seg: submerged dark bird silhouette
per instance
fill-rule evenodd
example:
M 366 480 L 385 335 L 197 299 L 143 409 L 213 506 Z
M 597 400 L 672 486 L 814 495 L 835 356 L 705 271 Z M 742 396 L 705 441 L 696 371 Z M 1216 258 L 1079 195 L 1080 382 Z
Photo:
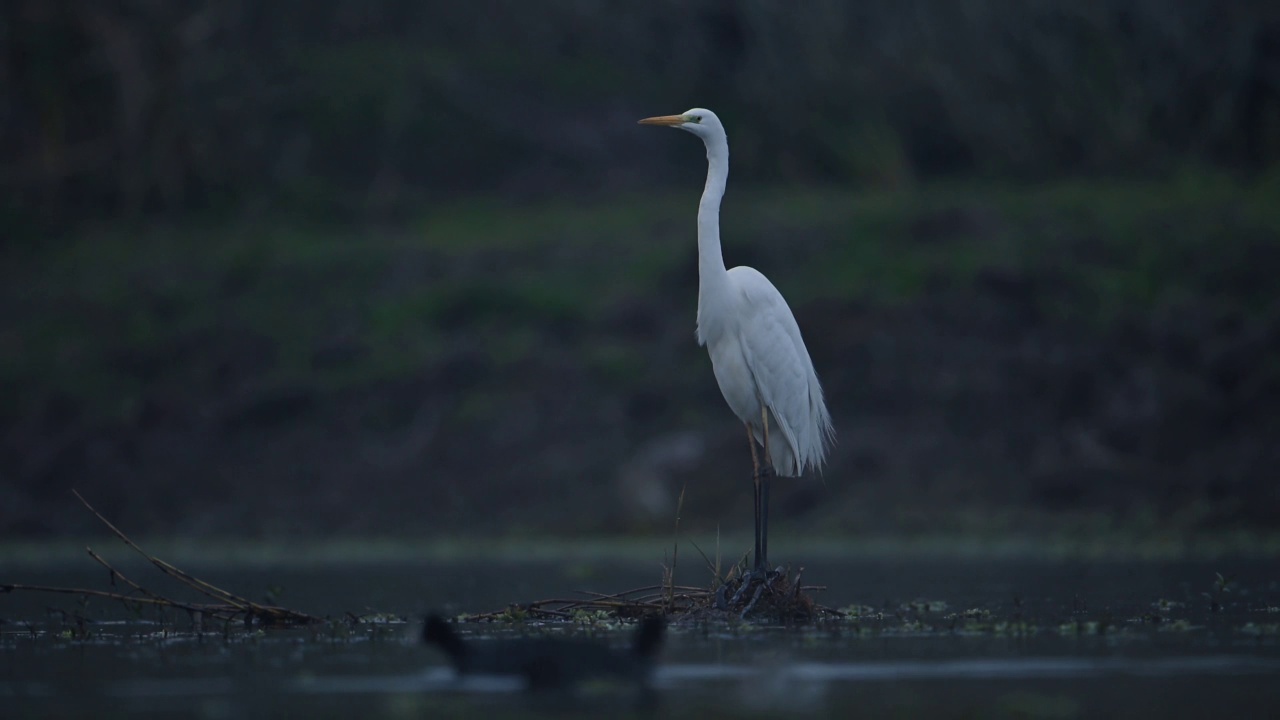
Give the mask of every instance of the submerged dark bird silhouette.
M 458 674 L 511 675 L 522 677 L 530 689 L 565 689 L 587 680 L 603 679 L 647 685 L 651 676 L 654 660 L 665 633 L 665 619 L 656 615 L 647 616 L 640 621 L 629 648 L 617 649 L 602 641 L 593 639 L 540 637 L 465 641 L 443 617 L 434 614 L 426 617 L 422 638 L 425 643 L 436 645 L 445 651 Z

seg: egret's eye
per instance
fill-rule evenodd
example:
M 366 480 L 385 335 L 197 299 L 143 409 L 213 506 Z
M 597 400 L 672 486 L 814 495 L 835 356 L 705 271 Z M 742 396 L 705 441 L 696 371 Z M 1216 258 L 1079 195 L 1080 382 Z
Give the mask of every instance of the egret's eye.
M 702 118 L 699 116 L 694 116 L 690 115 L 692 116 L 688 116 L 687 121 L 691 123 L 698 124 L 701 122 Z

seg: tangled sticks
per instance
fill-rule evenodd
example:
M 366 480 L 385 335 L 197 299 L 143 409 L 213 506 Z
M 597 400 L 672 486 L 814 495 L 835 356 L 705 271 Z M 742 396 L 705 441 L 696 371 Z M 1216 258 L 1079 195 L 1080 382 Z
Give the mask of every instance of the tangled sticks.
M 825 617 L 843 617 L 842 611 L 816 603 L 807 593 L 825 590 L 825 586 L 806 586 L 801 584 L 801 571 L 790 577 L 780 568 L 763 577 L 750 573 L 739 572 L 735 567 L 726 579 L 717 579 L 710 588 L 666 584 L 646 586 L 614 594 L 583 592 L 584 598 L 556 598 L 524 603 L 514 603 L 501 610 L 463 615 L 458 618 L 462 622 L 536 620 L 569 620 L 587 613 L 602 613 L 608 617 L 637 618 L 653 614 L 661 614 L 673 620 L 706 621 L 755 618 L 783 623 L 812 621 Z

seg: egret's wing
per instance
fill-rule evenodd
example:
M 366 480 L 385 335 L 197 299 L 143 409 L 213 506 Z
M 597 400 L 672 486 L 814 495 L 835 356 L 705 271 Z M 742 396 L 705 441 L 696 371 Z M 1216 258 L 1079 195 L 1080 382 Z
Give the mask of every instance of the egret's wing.
M 782 295 L 765 276 L 749 267 L 737 267 L 729 271 L 735 285 L 743 294 L 744 313 L 741 322 L 743 352 L 755 379 L 763 402 L 770 408 L 796 458 L 798 474 L 808 466 L 819 468 L 834 435 L 820 383 L 794 317 Z
M 747 267 L 736 267 L 730 273 L 743 296 L 743 315 L 740 319 L 741 343 L 747 364 L 753 375 L 762 401 L 771 411 L 795 457 L 801 471 L 805 455 L 796 431 L 806 424 L 809 403 L 808 374 L 809 361 L 803 345 L 795 319 L 780 292 L 759 272 Z

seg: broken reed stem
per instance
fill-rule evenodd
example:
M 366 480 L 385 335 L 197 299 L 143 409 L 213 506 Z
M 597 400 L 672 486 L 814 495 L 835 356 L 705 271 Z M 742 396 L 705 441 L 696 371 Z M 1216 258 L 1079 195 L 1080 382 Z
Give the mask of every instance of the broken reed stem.
M 90 557 L 107 569 L 111 572 L 112 583 L 113 587 L 117 578 L 136 591 L 150 598 L 158 600 L 162 599 L 159 595 L 137 584 L 112 566 L 91 548 L 85 548 Z
M 142 597 L 114 592 L 80 588 L 16 584 L 0 584 L 0 592 L 22 591 L 95 597 L 118 601 L 126 605 L 133 604 L 175 609 L 195 613 L 200 613 L 215 619 L 229 621 L 236 620 L 241 613 L 228 606 L 184 603 L 163 597 Z
M 0 586 L 0 592 L 6 592 L 23 591 L 83 595 L 137 603 L 157 605 L 185 609 L 189 608 L 166 598 L 140 597 L 127 595 L 120 593 L 88 589 L 6 583 Z
M 679 531 L 680 522 L 685 495 L 687 488 L 687 482 L 683 487 L 678 499 L 673 534 L 673 550 L 671 566 L 666 574 L 667 590 L 667 602 L 670 606 L 674 601 L 675 586 L 674 583 L 674 574 L 678 563 Z

